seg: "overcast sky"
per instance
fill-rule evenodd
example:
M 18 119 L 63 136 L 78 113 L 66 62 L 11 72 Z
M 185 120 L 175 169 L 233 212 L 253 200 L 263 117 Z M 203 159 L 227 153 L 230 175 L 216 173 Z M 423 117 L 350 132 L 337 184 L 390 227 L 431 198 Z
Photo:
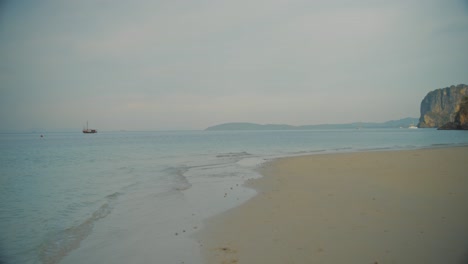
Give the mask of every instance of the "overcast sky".
M 92 127 L 101 130 L 148 130 L 203 129 L 208 126 L 226 122 L 284 123 L 295 125 L 365 121 L 384 121 L 409 117 L 419 117 L 420 100 L 431 90 L 468 82 L 468 0 L 397 0 L 393 1 L 367 0 L 238 0 L 232 1 L 210 0 L 147 0 L 91 0 L 69 1 L 60 0 L 18 1 L 0 1 L 0 129 L 63 128 L 81 129 L 88 119 Z

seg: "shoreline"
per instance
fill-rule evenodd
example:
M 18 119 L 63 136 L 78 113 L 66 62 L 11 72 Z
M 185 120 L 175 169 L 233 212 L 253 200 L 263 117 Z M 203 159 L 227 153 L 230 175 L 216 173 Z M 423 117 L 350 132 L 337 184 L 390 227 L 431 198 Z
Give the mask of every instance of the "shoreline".
M 465 203 L 468 199 L 468 179 L 467 146 L 439 147 L 410 150 L 393 150 L 345 153 L 328 153 L 280 158 L 266 163 L 260 170 L 263 177 L 246 183 L 248 187 L 254 188 L 257 192 L 256 196 L 239 206 L 205 221 L 204 228 L 196 236 L 202 243 L 202 252 L 207 263 L 441 263 L 465 263 L 468 259 L 468 209 Z

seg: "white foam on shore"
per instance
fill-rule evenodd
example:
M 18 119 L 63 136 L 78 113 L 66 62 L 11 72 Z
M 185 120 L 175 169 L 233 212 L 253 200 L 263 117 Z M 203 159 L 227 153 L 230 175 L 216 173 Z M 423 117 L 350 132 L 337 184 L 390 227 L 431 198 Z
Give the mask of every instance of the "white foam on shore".
M 175 173 L 175 188 L 162 192 L 153 193 L 149 192 L 128 192 L 119 199 L 112 212 L 104 218 L 94 224 L 93 232 L 81 241 L 81 246 L 71 252 L 59 263 L 151 263 L 157 260 L 158 263 L 191 263 L 195 264 L 204 262 L 200 253 L 203 246 L 200 241 L 195 240 L 193 234 L 202 228 L 205 220 L 244 203 L 255 195 L 257 191 L 243 186 L 246 180 L 261 177 L 254 169 L 262 164 L 266 159 L 248 153 L 236 154 L 218 154 L 213 160 L 204 160 L 204 164 L 187 164 L 184 168 L 170 170 Z M 180 182 L 186 188 L 178 188 Z

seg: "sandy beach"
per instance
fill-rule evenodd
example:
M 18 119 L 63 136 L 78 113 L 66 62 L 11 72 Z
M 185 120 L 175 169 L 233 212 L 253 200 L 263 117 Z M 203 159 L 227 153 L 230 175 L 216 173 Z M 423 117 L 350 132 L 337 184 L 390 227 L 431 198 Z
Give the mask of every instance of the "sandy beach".
M 468 263 L 468 147 L 315 155 L 279 159 L 265 165 L 260 171 L 264 176 L 247 184 L 258 191 L 258 195 L 242 205 L 208 220 L 205 227 L 197 237 L 201 241 L 204 255 L 208 263 L 240 263 L 244 264 L 265 263 L 367 263 L 371 264 L 400 263 Z

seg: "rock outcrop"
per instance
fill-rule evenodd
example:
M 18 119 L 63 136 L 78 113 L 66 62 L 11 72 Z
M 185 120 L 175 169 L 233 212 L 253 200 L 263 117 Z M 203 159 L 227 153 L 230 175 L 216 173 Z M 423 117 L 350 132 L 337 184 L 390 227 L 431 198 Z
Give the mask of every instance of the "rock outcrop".
M 449 122 L 438 128 L 440 130 L 468 130 L 468 95 L 466 98 L 465 96 L 459 107 L 459 111 L 456 114 L 455 118 L 453 122 Z
M 465 97 L 464 100 L 460 106 L 460 109 L 455 118 L 455 122 L 459 123 L 462 129 L 468 129 L 468 97 Z
M 468 95 L 468 85 L 460 84 L 460 85 L 439 89 L 428 93 L 422 101 L 420 110 L 421 112 L 421 116 L 419 122 L 418 127 L 423 128 L 427 128 L 440 127 L 450 122 L 454 122 L 458 112 L 459 112 L 461 103 L 463 98 Z

